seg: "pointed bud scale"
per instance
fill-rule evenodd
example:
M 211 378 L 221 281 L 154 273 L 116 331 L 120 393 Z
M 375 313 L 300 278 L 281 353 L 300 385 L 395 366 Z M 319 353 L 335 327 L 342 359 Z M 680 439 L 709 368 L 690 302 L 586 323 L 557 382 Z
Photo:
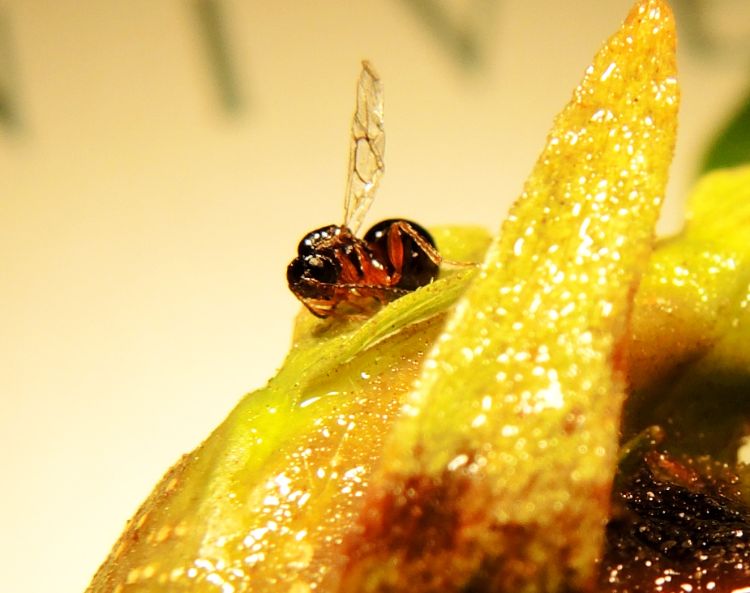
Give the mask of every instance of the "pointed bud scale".
M 380 472 L 373 478 L 360 519 L 360 533 L 349 540 L 349 563 L 342 579 L 342 591 L 591 591 L 609 512 L 610 489 L 616 465 L 619 423 L 625 392 L 621 346 L 637 284 L 649 254 L 675 142 L 678 95 L 676 79 L 674 18 L 667 4 L 660 0 L 639 0 L 620 29 L 598 53 L 568 105 L 556 119 L 540 157 L 474 282 L 460 301 L 423 366 L 423 372 L 388 440 Z

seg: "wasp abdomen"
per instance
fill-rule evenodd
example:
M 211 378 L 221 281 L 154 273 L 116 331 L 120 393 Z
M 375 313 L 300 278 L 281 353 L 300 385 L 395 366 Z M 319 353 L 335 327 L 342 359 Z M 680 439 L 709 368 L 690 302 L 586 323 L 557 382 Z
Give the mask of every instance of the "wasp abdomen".
M 387 219 L 373 226 L 364 236 L 364 241 L 372 251 L 386 263 L 391 274 L 401 276 L 393 286 L 411 291 L 428 284 L 437 278 L 439 271 L 439 264 L 436 260 L 437 251 L 434 239 L 425 228 L 414 222 L 402 219 Z

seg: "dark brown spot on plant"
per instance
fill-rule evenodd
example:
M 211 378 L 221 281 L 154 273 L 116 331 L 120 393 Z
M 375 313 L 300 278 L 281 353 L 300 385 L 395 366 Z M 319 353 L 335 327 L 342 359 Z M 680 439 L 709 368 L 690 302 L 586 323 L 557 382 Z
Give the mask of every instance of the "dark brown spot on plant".
M 614 494 L 613 517 L 608 527 L 606 548 L 600 572 L 600 591 L 613 593 L 661 591 L 665 593 L 695 591 L 729 592 L 750 582 L 750 509 L 741 498 L 738 478 L 724 465 L 701 460 L 678 460 L 662 453 L 650 453 L 629 477 L 620 480 L 621 487 Z

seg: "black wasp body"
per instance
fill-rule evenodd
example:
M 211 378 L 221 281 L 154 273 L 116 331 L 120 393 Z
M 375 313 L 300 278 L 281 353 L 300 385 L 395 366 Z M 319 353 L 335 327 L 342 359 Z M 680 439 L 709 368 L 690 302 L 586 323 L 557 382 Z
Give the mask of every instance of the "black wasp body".
M 371 313 L 377 307 L 431 282 L 437 277 L 441 258 L 429 233 L 418 224 L 402 219 L 389 219 L 376 224 L 361 239 L 356 235 L 371 204 L 384 170 L 383 92 L 380 80 L 367 62 L 362 63 L 363 68 L 358 82 L 356 108 L 352 122 L 348 180 L 345 195 L 343 224 L 325 226 L 307 234 L 299 244 L 297 256 L 287 268 L 287 280 L 291 291 L 316 317 Z
M 335 314 L 359 314 L 372 312 L 375 308 L 433 281 L 438 275 L 440 258 L 433 239 L 425 229 L 416 223 L 401 219 L 389 219 L 376 224 L 360 239 L 346 226 L 330 225 L 308 233 L 299 244 L 297 256 L 287 268 L 287 280 L 291 290 L 315 316 L 326 317 Z

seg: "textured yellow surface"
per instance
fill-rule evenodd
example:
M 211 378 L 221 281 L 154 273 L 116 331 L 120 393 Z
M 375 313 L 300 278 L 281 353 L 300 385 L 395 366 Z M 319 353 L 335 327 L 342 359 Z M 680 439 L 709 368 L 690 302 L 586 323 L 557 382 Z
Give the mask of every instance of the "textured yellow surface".
M 243 407 L 237 410 L 207 443 L 171 471 L 137 515 L 92 584 L 91 591 L 212 591 L 216 587 L 228 591 L 305 591 L 319 583 L 344 560 L 337 550 L 354 520 L 384 436 L 398 410 L 401 399 L 418 371 L 421 353 L 436 336 L 442 319 L 434 318 L 426 324 L 418 324 L 386 341 L 377 352 L 368 352 L 313 379 L 286 404 L 274 388 L 251 395 Z M 282 375 L 276 384 L 285 384 Z
M 490 30 L 483 69 L 465 74 L 405 2 L 294 2 L 217 2 L 226 16 L 228 38 L 248 101 L 245 115 L 231 119 L 221 112 L 193 9 L 202 2 L 132 0 L 128 2 L 37 2 L 10 0 L 1 7 L 10 69 L 2 67 L 21 111 L 22 130 L 0 134 L 0 276 L 0 393 L 0 433 L 4 454 L 0 552 L 5 559 L 5 591 L 79 591 L 84 589 L 126 522 L 168 466 L 199 443 L 224 419 L 244 392 L 263 385 L 284 359 L 298 303 L 285 287 L 283 272 L 301 235 L 315 226 L 341 221 L 345 147 L 354 80 L 361 58 L 372 59 L 387 85 L 388 170 L 369 222 L 401 214 L 427 225 L 480 223 L 495 231 L 539 153 L 553 114 L 560 110 L 597 47 L 619 24 L 633 0 L 473 2 L 446 0 L 462 26 L 468 9 L 496 7 L 483 24 Z M 680 138 L 661 223 L 662 231 L 677 230 L 702 149 L 735 107 L 747 84 L 747 69 L 730 38 L 731 53 L 707 55 L 691 42 L 689 5 L 706 8 L 706 28 L 720 20 L 738 28 L 750 25 L 750 2 L 682 2 L 685 31 L 679 45 L 681 104 Z
M 675 366 L 705 355 L 723 335 L 740 326 L 748 290 L 750 247 L 750 167 L 713 172 L 704 177 L 697 185 L 689 200 L 688 218 L 685 230 L 678 236 L 665 241 L 649 262 L 648 270 L 636 298 L 636 311 L 632 325 L 633 343 L 630 348 L 638 372 L 631 375 L 634 388 L 654 381 Z M 744 349 L 739 349 L 736 354 L 741 356 Z
M 747 389 L 742 385 L 750 365 L 750 168 L 744 167 L 713 172 L 700 180 L 690 198 L 686 226 L 683 233 L 661 242 L 651 259 L 636 297 L 628 347 L 630 363 L 629 376 L 633 393 L 627 410 L 626 437 L 666 418 L 670 418 L 675 429 L 670 432 L 677 450 L 701 454 L 709 453 L 728 462 L 734 462 L 738 448 L 746 434 L 744 405 Z M 747 461 L 747 447 L 742 458 Z
M 360 327 L 316 322 L 304 328 L 282 371 L 266 388 L 247 397 L 205 443 L 169 473 L 135 517 L 93 582 L 90 591 L 222 590 L 226 591 L 337 590 L 342 567 L 344 590 L 417 590 L 459 590 L 471 582 L 528 591 L 575 587 L 590 588 L 608 509 L 609 490 L 615 466 L 618 422 L 623 395 L 618 353 L 638 276 L 648 256 L 674 144 L 677 103 L 672 15 L 663 1 L 638 1 L 623 27 L 598 54 L 571 102 L 556 120 L 544 150 L 502 232 L 442 334 L 439 316 L 420 322 L 448 306 L 466 283 L 467 269 L 400 300 Z M 425 495 L 435 523 L 383 546 L 373 530 L 354 530 L 358 515 L 366 525 L 383 517 L 383 533 L 401 534 L 410 523 L 409 497 Z M 372 476 L 399 406 L 416 376 L 420 379 L 386 448 L 383 471 Z M 382 515 L 387 497 L 408 511 L 405 519 Z M 421 357 L 434 342 L 433 350 L 420 372 Z M 425 509 L 425 500 L 416 500 L 416 515 Z
M 474 271 L 464 269 L 396 302 L 360 326 L 316 321 L 305 327 L 279 375 L 266 388 L 248 396 L 204 444 L 168 474 L 135 517 L 93 582 L 90 591 L 284 591 L 339 590 L 339 570 L 344 568 L 344 590 L 450 590 L 478 584 L 502 590 L 550 591 L 591 586 L 608 508 L 609 489 L 615 467 L 618 423 L 623 394 L 618 347 L 624 332 L 638 276 L 646 262 L 674 143 L 677 101 L 674 65 L 674 30 L 671 14 L 664 2 L 638 1 L 624 26 L 599 53 L 572 100 L 557 119 L 539 161 L 481 269 L 442 333 L 440 312 L 452 304 Z M 428 494 L 413 507 L 415 517 L 429 505 L 437 520 L 422 532 L 398 531 L 410 522 L 409 497 Z M 373 475 L 402 400 L 417 376 L 420 380 L 390 438 L 382 471 Z M 382 534 L 407 534 L 405 539 L 382 542 L 367 525 L 382 518 Z M 405 519 L 384 513 L 386 496 L 407 511 Z M 365 523 L 366 531 L 356 531 L 357 516 Z M 422 368 L 420 362 L 429 347 L 433 350 Z
M 341 546 L 345 535 L 351 530 L 362 504 L 364 490 L 381 455 L 383 438 L 387 434 L 428 350 L 443 326 L 444 312 L 457 299 L 475 270 L 459 271 L 397 301 L 367 321 L 319 320 L 304 310 L 300 316 L 295 343 L 282 369 L 266 387 L 248 395 L 202 445 L 171 468 L 133 518 L 90 584 L 90 592 L 153 591 L 252 591 L 257 592 L 331 590 L 345 558 Z M 439 229 L 435 234 L 447 255 L 477 260 L 486 249 L 489 239 L 484 231 Z
M 454 520 L 459 526 L 452 555 L 439 545 L 415 551 L 391 541 L 385 525 L 380 543 L 356 540 L 352 547 L 372 546 L 350 565 L 349 590 L 405 590 L 406 583 L 443 571 L 445 580 L 423 588 L 461 589 L 484 562 L 485 577 L 504 590 L 551 591 L 564 581 L 585 589 L 591 586 L 608 511 L 610 486 L 615 469 L 620 413 L 624 395 L 620 348 L 638 281 L 647 261 L 675 142 L 678 93 L 675 75 L 675 31 L 671 10 L 662 0 L 639 0 L 622 27 L 599 52 L 569 104 L 557 118 L 547 144 L 477 278 L 457 306 L 425 364 L 422 376 L 388 442 L 382 472 L 371 495 L 375 504 L 413 507 L 415 513 L 423 512 L 425 501 L 408 489 L 418 475 L 441 483 L 469 482 L 467 499 L 484 499 L 485 511 L 458 508 Z M 380 519 L 367 516 L 362 520 L 370 527 Z

